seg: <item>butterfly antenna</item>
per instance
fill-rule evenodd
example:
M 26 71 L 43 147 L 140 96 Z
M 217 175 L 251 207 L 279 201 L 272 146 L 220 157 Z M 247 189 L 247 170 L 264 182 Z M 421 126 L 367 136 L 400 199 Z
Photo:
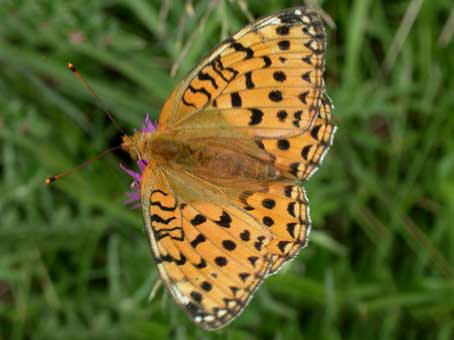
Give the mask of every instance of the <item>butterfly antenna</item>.
M 117 129 L 125 135 L 126 135 L 125 131 L 119 126 L 113 117 L 112 113 L 108 110 L 106 108 L 100 99 L 95 92 L 88 83 L 81 75 L 76 68 L 72 63 L 68 63 L 67 66 L 73 73 L 76 77 L 80 79 L 97 100 L 98 104 L 110 119 Z
M 87 160 L 76 167 L 59 174 L 45 179 L 45 184 L 50 184 L 61 178 L 71 174 L 76 171 L 84 167 L 88 164 L 103 157 L 104 156 L 109 153 L 120 148 L 122 146 L 117 146 L 112 148 L 105 150 L 93 158 Z

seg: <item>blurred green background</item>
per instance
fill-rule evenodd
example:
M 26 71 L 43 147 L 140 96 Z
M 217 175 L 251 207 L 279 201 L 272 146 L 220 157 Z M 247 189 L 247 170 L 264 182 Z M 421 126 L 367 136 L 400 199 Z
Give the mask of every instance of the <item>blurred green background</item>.
M 0 339 L 158 339 L 162 338 L 295 339 L 453 339 L 454 321 L 454 28 L 453 0 L 372 1 L 366 0 L 311 1 L 325 10 L 328 36 L 326 85 L 336 107 L 334 113 L 338 126 L 334 144 L 319 172 L 306 183 L 313 223 L 310 245 L 289 265 L 265 282 L 243 314 L 221 332 L 209 333 L 196 329 L 162 288 L 150 304 L 147 298 L 158 277 L 143 232 L 140 212 L 122 205 L 131 179 L 120 171 L 118 164 L 134 165 L 121 150 L 50 186 L 43 185 L 44 178 L 73 167 L 105 149 L 120 144 L 120 135 L 82 83 L 65 67 L 68 60 L 75 64 L 127 132 L 139 127 L 147 111 L 156 118 L 165 99 L 177 82 L 222 39 L 238 30 L 251 20 L 299 4 L 303 1 L 180 1 L 104 0 L 98 1 L 2 0 L 0 8 Z

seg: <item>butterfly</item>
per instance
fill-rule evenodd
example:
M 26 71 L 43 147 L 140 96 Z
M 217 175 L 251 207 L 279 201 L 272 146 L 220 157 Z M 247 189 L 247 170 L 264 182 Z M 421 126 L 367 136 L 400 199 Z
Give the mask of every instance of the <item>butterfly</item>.
M 332 121 L 332 104 L 325 91 L 324 78 L 326 37 L 323 24 L 316 10 L 300 6 L 257 20 L 223 42 L 182 80 L 164 104 L 157 124 L 152 123 L 148 115 L 142 129 L 131 136 L 124 135 L 122 146 L 139 165 L 140 173 L 125 169 L 134 179 L 128 202 L 140 201 L 145 230 L 156 266 L 167 289 L 193 322 L 208 331 L 222 328 L 242 312 L 255 291 L 267 276 L 274 273 L 287 261 L 291 259 L 307 244 L 311 223 L 307 198 L 301 182 L 307 179 L 316 171 L 329 148 L 336 128 Z

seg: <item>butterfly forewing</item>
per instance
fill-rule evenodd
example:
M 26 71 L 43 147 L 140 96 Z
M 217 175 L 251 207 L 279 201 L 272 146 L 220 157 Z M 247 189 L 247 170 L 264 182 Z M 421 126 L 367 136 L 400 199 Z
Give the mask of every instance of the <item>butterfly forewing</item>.
M 308 8 L 299 8 L 282 12 L 260 20 L 250 25 L 222 43 L 209 57 L 180 83 L 161 112 L 159 123 L 162 128 L 175 129 L 204 129 L 213 128 L 218 130 L 218 134 L 222 132 L 222 127 L 229 127 L 231 136 L 235 132 L 248 130 L 248 135 L 267 136 L 267 132 L 279 136 L 286 136 L 298 134 L 310 127 L 318 111 L 323 82 L 325 38 L 324 28 L 316 11 Z M 211 111 L 214 117 L 197 119 L 197 115 L 202 114 L 205 118 Z M 282 119 L 283 115 L 294 117 L 296 113 L 298 119 Z M 279 132 L 268 131 L 275 129 Z

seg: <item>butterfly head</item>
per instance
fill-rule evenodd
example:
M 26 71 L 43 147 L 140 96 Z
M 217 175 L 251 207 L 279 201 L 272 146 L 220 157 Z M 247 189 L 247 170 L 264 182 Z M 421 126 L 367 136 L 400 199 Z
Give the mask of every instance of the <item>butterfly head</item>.
M 157 122 L 152 122 L 150 118 L 148 113 L 147 113 L 145 121 L 142 126 L 141 131 L 135 129 L 133 136 L 123 135 L 122 140 L 121 148 L 129 153 L 131 157 L 135 160 L 139 160 L 144 159 L 143 155 L 145 150 L 147 149 L 147 145 L 151 135 L 158 127 Z

